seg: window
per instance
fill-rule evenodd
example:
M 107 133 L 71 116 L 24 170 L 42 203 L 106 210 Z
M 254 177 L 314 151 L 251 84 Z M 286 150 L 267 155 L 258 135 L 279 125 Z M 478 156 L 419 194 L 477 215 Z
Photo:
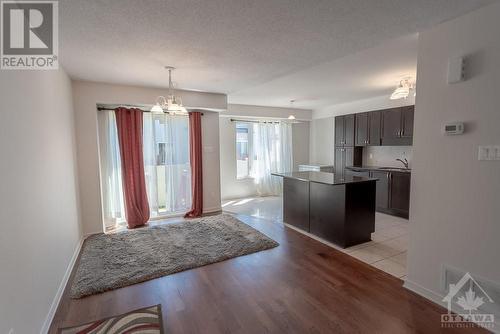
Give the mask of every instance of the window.
M 252 153 L 251 155 L 252 143 L 253 137 L 252 124 L 246 123 L 242 123 L 238 122 L 236 125 L 236 151 L 237 173 L 237 179 L 241 179 L 250 177 L 251 164 L 252 160 Z
M 236 147 L 237 179 L 252 178 L 258 194 L 263 196 L 270 195 L 279 195 L 281 187 L 281 180 L 271 175 L 274 172 L 288 172 L 292 171 L 292 128 L 290 123 L 275 121 L 263 121 L 253 122 L 237 122 L 235 127 L 236 129 Z

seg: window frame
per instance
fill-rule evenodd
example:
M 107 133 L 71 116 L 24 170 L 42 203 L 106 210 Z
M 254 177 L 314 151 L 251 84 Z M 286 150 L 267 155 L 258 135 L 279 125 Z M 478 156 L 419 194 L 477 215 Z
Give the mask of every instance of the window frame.
M 254 158 L 253 147 L 253 124 L 247 122 L 235 121 L 235 152 L 236 160 L 235 158 L 236 168 L 236 180 L 243 180 L 254 179 L 251 175 L 251 171 Z M 238 125 L 243 123 L 248 130 L 247 135 L 247 171 L 246 175 L 242 176 L 238 175 L 238 160 L 239 162 L 238 155 Z

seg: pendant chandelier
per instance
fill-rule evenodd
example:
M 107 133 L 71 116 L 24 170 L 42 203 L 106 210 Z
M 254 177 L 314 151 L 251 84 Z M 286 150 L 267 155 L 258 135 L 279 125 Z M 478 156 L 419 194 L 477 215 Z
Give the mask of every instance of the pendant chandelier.
M 151 112 L 156 113 L 167 113 L 175 115 L 186 115 L 189 113 L 183 105 L 180 96 L 175 96 L 171 76 L 172 72 L 175 68 L 171 66 L 167 66 L 164 68 L 168 70 L 169 80 L 169 86 L 168 93 L 167 97 L 162 96 L 158 96 L 156 100 L 156 104 L 151 108 Z

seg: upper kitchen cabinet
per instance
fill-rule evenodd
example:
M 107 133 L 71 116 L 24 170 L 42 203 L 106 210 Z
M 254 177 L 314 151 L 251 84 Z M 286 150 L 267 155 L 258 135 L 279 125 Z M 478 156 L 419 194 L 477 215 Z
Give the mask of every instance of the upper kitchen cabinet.
M 339 116 L 335 117 L 335 147 L 350 147 L 354 146 L 355 142 L 355 114 L 347 115 Z
M 361 113 L 355 114 L 355 146 L 366 146 L 368 142 L 368 138 L 369 134 L 368 125 L 369 113 L 365 112 Z
M 378 111 L 359 113 L 355 115 L 355 146 L 377 146 L 381 144 L 381 113 Z
M 382 119 L 382 115 L 380 111 L 369 112 L 368 126 L 369 132 L 368 141 L 368 145 L 371 146 L 377 146 L 381 145 L 381 141 Z
M 381 141 L 383 146 L 400 145 L 412 145 L 413 128 L 414 106 L 408 106 L 406 107 L 395 108 L 384 110 L 382 112 L 382 136 Z
M 413 137 L 414 115 L 414 106 L 408 106 L 402 108 L 402 137 L 408 137 L 412 138 Z

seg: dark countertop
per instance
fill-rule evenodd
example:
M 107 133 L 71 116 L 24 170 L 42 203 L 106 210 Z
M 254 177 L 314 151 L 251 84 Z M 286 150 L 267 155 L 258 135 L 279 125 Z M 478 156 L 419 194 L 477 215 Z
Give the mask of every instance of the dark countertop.
M 371 171 L 392 172 L 396 172 L 411 173 L 411 169 L 400 168 L 396 167 L 392 167 L 372 166 L 350 166 L 348 167 L 344 167 L 347 169 L 357 171 Z
M 331 185 L 340 185 L 352 183 L 365 182 L 377 181 L 379 178 L 371 178 L 347 175 L 343 178 L 332 173 L 311 171 L 305 171 L 301 172 L 277 173 L 271 173 L 272 175 L 286 178 L 290 178 L 305 181 L 319 183 Z

